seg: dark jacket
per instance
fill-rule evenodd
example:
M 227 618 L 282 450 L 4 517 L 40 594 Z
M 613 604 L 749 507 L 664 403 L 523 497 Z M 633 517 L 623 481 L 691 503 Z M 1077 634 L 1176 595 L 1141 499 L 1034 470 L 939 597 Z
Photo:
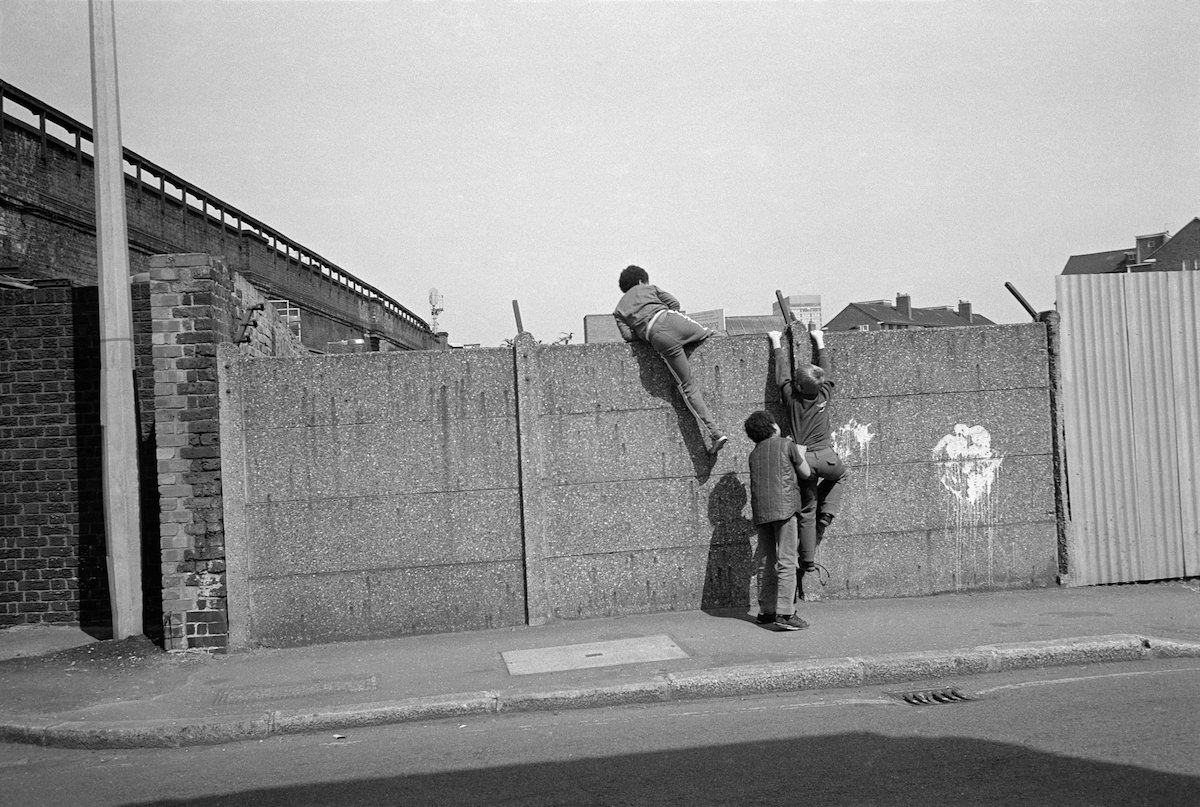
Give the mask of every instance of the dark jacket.
M 755 525 L 787 519 L 800 510 L 801 504 L 799 480 L 808 478 L 812 472 L 805 458 L 805 448 L 796 444 L 793 440 L 779 436 L 773 436 L 756 444 L 749 457 L 752 517 Z
M 828 408 L 835 382 L 826 376 L 821 382 L 817 390 L 811 392 L 806 396 L 792 377 L 791 369 L 784 349 L 775 350 L 776 378 L 783 400 L 788 411 L 792 438 L 798 443 L 805 445 L 810 452 L 832 447 Z M 816 351 L 815 363 L 827 371 L 826 352 L 823 348 Z

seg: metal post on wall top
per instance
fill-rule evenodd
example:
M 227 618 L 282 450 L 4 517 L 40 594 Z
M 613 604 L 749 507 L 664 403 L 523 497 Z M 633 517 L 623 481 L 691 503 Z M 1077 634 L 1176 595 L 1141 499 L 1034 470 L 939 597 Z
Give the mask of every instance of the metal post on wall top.
M 513 300 L 512 304 L 518 335 L 525 333 L 525 329 L 523 327 L 521 315 L 517 299 Z

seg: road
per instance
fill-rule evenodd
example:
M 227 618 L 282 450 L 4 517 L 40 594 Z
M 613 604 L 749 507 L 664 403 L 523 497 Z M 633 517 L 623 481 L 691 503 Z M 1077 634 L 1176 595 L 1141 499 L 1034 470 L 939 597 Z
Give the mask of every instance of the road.
M 0 744 L 0 774 L 5 782 L 3 802 L 10 805 L 164 805 L 192 807 L 230 805 L 761 805 L 1005 805 L 1198 807 L 1200 799 L 1200 662 L 1183 659 L 1007 673 L 923 684 L 926 688 L 954 683 L 976 700 L 941 705 L 909 706 L 882 687 L 568 712 L 517 714 L 354 730 L 341 737 L 329 733 L 184 749 L 84 751 Z

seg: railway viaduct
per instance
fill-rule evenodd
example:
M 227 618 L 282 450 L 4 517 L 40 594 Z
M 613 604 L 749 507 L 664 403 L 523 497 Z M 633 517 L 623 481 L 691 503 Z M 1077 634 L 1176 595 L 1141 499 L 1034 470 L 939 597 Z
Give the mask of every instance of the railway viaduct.
M 447 335 L 432 332 L 430 325 L 396 300 L 279 232 L 126 148 L 124 158 L 131 273 L 145 273 L 151 255 L 175 253 L 206 253 L 220 257 L 272 301 L 310 351 L 317 352 L 420 350 L 445 348 Z M 0 81 L 0 257 L 0 274 L 25 281 L 67 280 L 76 287 L 97 284 L 92 134 L 89 127 L 13 86 Z

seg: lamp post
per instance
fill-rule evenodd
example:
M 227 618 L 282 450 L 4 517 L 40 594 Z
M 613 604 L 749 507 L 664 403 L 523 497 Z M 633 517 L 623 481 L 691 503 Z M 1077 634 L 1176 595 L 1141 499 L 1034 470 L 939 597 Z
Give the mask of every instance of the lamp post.
M 91 43 L 95 200 L 101 353 L 101 406 L 103 505 L 114 638 L 121 639 L 142 634 L 141 544 L 134 386 L 134 360 L 123 158 L 120 130 L 113 0 L 89 0 Z

